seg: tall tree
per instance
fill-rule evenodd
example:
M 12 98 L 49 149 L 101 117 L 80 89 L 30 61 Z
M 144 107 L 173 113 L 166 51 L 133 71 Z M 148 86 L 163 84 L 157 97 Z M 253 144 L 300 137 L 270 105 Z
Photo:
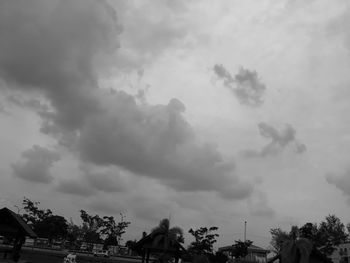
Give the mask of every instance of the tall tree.
M 183 235 L 183 231 L 180 227 L 176 226 L 174 227 L 170 227 L 170 223 L 169 219 L 165 218 L 160 221 L 158 226 L 152 229 L 151 234 L 155 236 L 154 243 L 155 246 L 163 246 L 164 250 L 167 250 L 169 246 L 175 242 L 178 242 L 183 243 L 184 241 Z
M 320 238 L 319 237 L 318 227 L 316 223 L 311 223 L 309 222 L 303 225 L 303 226 L 299 228 L 299 233 L 300 237 L 308 238 L 309 239 L 315 242 L 316 241 Z
M 54 215 L 50 209 L 40 209 L 39 206 L 40 202 L 33 201 L 25 197 L 22 202 L 23 208 L 25 212 L 22 215 L 22 217 L 27 224 L 29 224 L 38 235 L 40 237 L 49 238 L 50 242 L 54 239 L 62 239 L 66 238 L 68 231 L 68 224 L 65 218 L 58 215 Z
M 121 213 L 120 212 L 121 220 L 121 221 L 117 223 L 114 218 L 113 216 L 105 216 L 104 215 L 101 229 L 101 233 L 105 238 L 104 246 L 106 247 L 110 245 L 119 245 L 123 234 L 126 232 L 126 228 L 129 226 L 130 222 L 126 221 L 125 220 L 125 216 Z
M 205 227 L 200 227 L 199 229 L 193 230 L 192 227 L 189 231 L 189 232 L 195 239 L 195 241 L 190 244 L 189 249 L 192 252 L 196 254 L 212 254 L 213 252 L 213 244 L 217 242 L 216 238 L 220 236 L 216 232 L 219 228 L 214 226 L 209 228 Z
M 328 215 L 325 219 L 325 220 L 320 223 L 318 231 L 319 233 L 319 240 L 317 240 L 319 244 L 321 252 L 328 256 L 330 256 L 338 245 L 347 241 L 348 235 L 345 230 L 345 226 L 337 216 L 333 215 Z
M 300 236 L 307 238 L 312 241 L 315 247 L 318 248 L 321 253 L 327 256 L 330 256 L 338 245 L 342 243 L 347 241 L 348 237 L 345 226 L 336 215 L 329 215 L 318 225 L 315 223 L 307 223 L 300 228 Z
M 80 216 L 83 222 L 82 228 L 84 241 L 91 244 L 94 243 L 101 243 L 102 241 L 100 234 L 100 230 L 103 224 L 103 219 L 96 215 L 93 216 L 89 214 L 84 210 L 80 210 Z
M 35 201 L 31 201 L 31 200 L 25 197 L 24 197 L 22 201 L 23 208 L 25 212 L 22 215 L 23 220 L 29 225 L 33 226 L 37 223 L 41 221 L 42 221 L 48 217 L 53 215 L 51 210 L 49 209 L 43 210 L 45 209 L 40 209 L 39 206 L 40 202 Z
M 270 243 L 275 253 L 280 253 L 284 241 L 286 240 L 290 240 L 291 238 L 289 234 L 285 231 L 284 231 L 280 228 L 273 228 L 271 229 L 270 230 L 271 238 L 271 242 Z
M 75 224 L 74 223 L 72 219 L 70 219 L 70 221 L 68 224 L 68 228 L 67 239 L 70 243 L 72 248 L 76 249 L 76 248 L 80 247 L 82 239 L 83 239 L 83 234 L 82 227 Z
M 64 217 L 56 215 L 50 215 L 42 220 L 42 221 L 37 222 L 34 226 L 34 231 L 39 235 L 37 236 L 48 238 L 50 243 L 54 239 L 64 239 L 67 237 L 68 231 L 68 225 L 66 220 Z
M 347 241 L 349 236 L 346 231 L 346 227 L 336 215 L 328 215 L 320 224 L 314 223 L 307 223 L 298 229 L 297 227 L 293 227 L 290 233 L 283 231 L 279 228 L 271 229 L 270 232 L 272 236 L 271 244 L 274 248 L 277 253 L 281 252 L 282 245 L 284 241 L 296 240 L 298 238 L 305 238 L 311 241 L 314 247 L 317 248 L 320 253 L 325 256 L 330 256 L 338 245 Z
M 80 216 L 83 222 L 83 225 L 86 225 L 87 228 L 93 230 L 98 231 L 98 229 L 102 226 L 103 222 L 103 219 L 98 216 L 100 215 L 97 215 L 93 216 L 89 214 L 84 210 L 80 210 Z

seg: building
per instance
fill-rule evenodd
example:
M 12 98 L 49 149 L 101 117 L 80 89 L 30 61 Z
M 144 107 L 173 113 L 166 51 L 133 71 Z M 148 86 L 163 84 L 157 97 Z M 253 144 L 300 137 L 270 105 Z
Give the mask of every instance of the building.
M 331 259 L 333 263 L 350 263 L 350 243 L 343 243 L 338 246 L 331 256 Z
M 247 261 L 247 262 L 266 263 L 267 263 L 267 255 L 270 251 L 254 245 L 250 245 L 248 248 L 248 255 L 242 259 L 239 260 L 242 262 Z M 220 247 L 218 250 L 228 256 L 230 256 L 230 251 L 233 250 L 233 245 L 229 246 Z
M 2 208 L 0 211 L 0 235 L 8 239 L 13 239 L 13 249 L 5 249 L 2 251 L 0 251 L 4 253 L 4 258 L 6 258 L 8 253 L 12 253 L 12 258 L 14 261 L 18 261 L 20 255 L 20 251 L 25 241 L 25 237 L 36 238 L 38 237 L 33 231 L 23 220 L 19 215 L 7 208 Z

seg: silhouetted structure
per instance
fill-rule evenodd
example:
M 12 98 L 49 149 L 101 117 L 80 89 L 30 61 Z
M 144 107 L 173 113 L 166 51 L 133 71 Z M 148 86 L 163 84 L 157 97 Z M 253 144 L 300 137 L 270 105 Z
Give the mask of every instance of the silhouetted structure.
M 5 249 L 4 254 L 4 258 L 6 258 L 8 252 L 12 252 L 12 257 L 14 261 L 18 261 L 20 255 L 20 251 L 25 241 L 25 237 L 27 236 L 32 238 L 36 238 L 38 236 L 34 232 L 23 220 L 20 216 L 9 209 L 5 207 L 5 208 L 0 209 L 0 235 L 2 235 L 9 239 L 14 239 L 12 251 L 9 251 Z
M 283 241 L 282 249 L 280 253 L 274 257 L 268 260 L 268 263 L 272 263 L 277 261 L 278 259 L 280 263 L 333 263 L 327 256 L 323 254 L 315 247 L 311 241 L 305 238 L 299 238 L 301 239 Z
M 163 234 L 157 233 L 155 234 L 150 234 L 142 238 L 134 245 L 132 249 L 139 254 L 142 258 L 142 263 L 149 263 L 150 255 L 154 254 L 162 256 L 163 255 L 167 255 L 175 258 L 175 262 L 177 263 L 180 258 L 186 253 L 186 249 L 177 241 L 173 240 L 167 244 L 160 242 L 156 241 L 160 239 L 159 236 Z
M 270 251 L 254 245 L 251 245 L 247 248 L 248 252 L 247 250 L 248 254 L 243 258 L 239 260 L 241 261 L 253 262 L 262 263 L 266 263 L 267 261 L 267 255 Z M 235 247 L 231 245 L 231 246 L 220 247 L 218 250 L 218 251 L 223 253 L 230 257 L 230 255 L 235 249 Z

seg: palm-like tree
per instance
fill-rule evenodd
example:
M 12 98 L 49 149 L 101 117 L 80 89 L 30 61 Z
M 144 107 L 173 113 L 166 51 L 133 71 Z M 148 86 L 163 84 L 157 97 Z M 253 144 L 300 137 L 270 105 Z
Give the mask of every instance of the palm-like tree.
M 312 252 L 313 248 L 313 242 L 305 238 L 300 238 L 298 239 L 294 239 L 286 240 L 283 244 L 281 252 L 281 262 L 300 263 L 306 263 L 310 262 L 310 256 Z M 320 261 L 314 261 L 317 262 L 322 262 L 322 260 L 318 260 Z
M 182 243 L 184 242 L 183 234 L 183 230 L 179 227 L 175 226 L 175 227 L 170 228 L 170 223 L 169 219 L 166 218 L 161 220 L 158 226 L 153 229 L 151 233 L 154 237 L 153 246 L 158 247 L 164 246 L 163 247 L 164 251 L 166 251 L 169 247 L 177 242 Z

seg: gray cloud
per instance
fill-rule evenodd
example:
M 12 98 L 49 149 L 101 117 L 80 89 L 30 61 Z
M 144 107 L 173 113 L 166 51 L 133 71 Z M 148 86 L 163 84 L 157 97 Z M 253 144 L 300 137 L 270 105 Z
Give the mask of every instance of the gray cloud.
M 138 196 L 139 197 L 133 197 L 130 201 L 132 204 L 133 209 L 132 211 L 134 214 L 136 218 L 141 218 L 147 220 L 151 222 L 155 222 L 159 221 L 159 218 L 163 218 L 168 217 L 171 212 L 176 210 L 177 205 L 173 202 L 172 202 L 167 199 L 151 198 L 143 196 L 142 197 Z
M 118 169 L 113 166 L 105 168 L 103 167 L 92 167 L 92 165 L 86 165 L 81 169 L 84 173 L 84 180 L 88 180 L 87 181 L 91 188 L 105 192 L 120 192 L 126 190 L 128 185 L 126 181 L 121 175 Z
M 41 131 L 46 134 L 51 135 L 83 160 L 99 166 L 119 166 L 137 175 L 156 179 L 171 188 L 182 191 L 215 191 L 225 198 L 244 199 L 252 193 L 253 185 L 242 181 L 235 173 L 234 163 L 225 161 L 215 147 L 209 144 L 199 142 L 192 127 L 183 116 L 186 107 L 178 99 L 173 99 L 166 105 L 149 105 L 144 102 L 139 105 L 134 97 L 122 91 L 110 91 L 99 89 L 97 84 L 99 74 L 114 56 L 113 52 L 119 45 L 119 36 L 121 29 L 115 11 L 103 1 L 76 0 L 72 1 L 49 1 L 41 0 L 23 1 L 1 1 L 0 6 L 0 33 L 2 37 L 0 44 L 0 77 L 6 82 L 8 87 L 24 93 L 40 93 L 47 99 L 51 109 L 41 110 L 38 115 L 43 119 Z M 74 181 L 61 182 L 58 189 L 67 193 L 87 195 L 78 183 Z M 95 188 L 111 192 L 115 189 L 106 187 L 106 183 L 88 176 L 88 182 Z M 245 80 L 242 74 L 237 76 L 236 83 L 253 83 L 250 76 Z
M 109 53 L 119 45 L 115 37 L 120 31 L 120 27 L 117 23 L 116 16 L 104 1 L 84 1 L 80 0 L 68 1 L 47 1 L 43 0 L 23 1 L 4 1 L 0 2 L 0 32 L 2 39 L 0 46 L 0 77 L 13 87 L 18 87 L 25 91 L 40 90 L 49 98 L 53 108 L 51 114 L 45 116 L 49 119 L 47 124 L 58 124 L 74 130 L 85 121 L 85 117 L 98 109 L 98 105 L 92 97 L 93 91 L 96 87 L 96 69 L 93 65 L 100 62 L 101 55 Z
M 307 148 L 305 144 L 296 142 L 295 145 L 295 152 L 299 154 L 304 152 L 308 149 Z
M 240 68 L 239 72 L 233 78 L 232 76 L 223 65 L 216 64 L 213 69 L 216 74 L 219 78 L 223 80 L 224 86 L 231 90 L 238 100 L 242 104 L 255 107 L 263 104 L 262 98 L 266 89 L 265 84 L 262 83 L 258 77 L 257 72 L 248 70 L 249 69 Z
M 17 106 L 24 108 L 30 109 L 39 112 L 37 113 L 46 112 L 49 110 L 49 106 L 43 103 L 38 99 L 34 98 L 27 99 L 20 95 L 19 95 L 12 94 L 7 97 L 7 101 Z
M 6 109 L 4 105 L 2 105 L 4 104 L 0 102 L 0 113 L 3 114 L 8 115 L 9 113 Z
M 22 158 L 26 161 L 19 161 L 16 163 L 12 164 L 12 168 L 15 176 L 28 181 L 43 183 L 48 183 L 52 181 L 53 177 L 50 170 L 54 163 L 60 160 L 59 154 L 55 152 L 37 145 L 34 145 L 32 148 L 25 151 L 21 154 Z
M 347 169 L 344 173 L 339 175 L 329 174 L 326 175 L 326 179 L 328 183 L 333 185 L 341 191 L 348 199 L 349 206 L 350 204 L 350 169 Z
M 86 181 L 87 180 L 82 180 L 78 178 L 79 179 L 67 179 L 61 180 L 57 186 L 56 185 L 56 190 L 63 193 L 80 196 L 87 197 L 92 195 L 96 192 L 91 188 L 90 188 Z
M 263 147 L 260 151 L 250 150 L 246 151 L 245 154 L 248 157 L 260 157 L 273 156 L 278 154 L 284 150 L 288 145 L 294 146 L 294 151 L 299 154 L 300 154 L 306 151 L 306 145 L 298 142 L 295 136 L 296 132 L 294 128 L 290 124 L 286 124 L 284 128 L 280 130 L 278 130 L 273 126 L 263 122 L 258 124 L 258 126 L 260 135 L 263 137 L 271 140 L 271 142 Z
M 339 14 L 339 15 L 332 18 L 327 24 L 325 28 L 325 32 L 324 32 L 327 37 L 328 38 L 333 37 L 337 38 L 341 37 L 342 38 L 344 47 L 350 52 L 350 33 L 349 33 L 347 25 L 349 24 L 350 20 L 350 7 L 345 5 L 343 9 L 343 13 Z
M 177 5 L 171 1 L 163 1 L 141 2 L 135 5 L 134 1 L 115 1 L 111 3 L 115 5 L 123 22 L 123 30 L 121 42 L 121 52 L 117 53 L 118 62 L 118 66 L 124 69 L 129 70 L 139 69 L 140 66 L 151 63 L 156 58 L 162 55 L 168 50 L 175 46 L 178 47 L 186 47 L 186 43 L 185 39 L 191 29 L 191 23 L 186 16 L 187 10 L 186 1 L 176 1 Z
M 275 215 L 275 211 L 269 206 L 267 196 L 264 192 L 258 191 L 257 190 L 256 194 L 248 199 L 248 207 L 250 211 L 250 212 L 253 216 L 264 217 L 274 217 Z
M 117 165 L 136 174 L 158 179 L 164 184 L 178 190 L 187 191 L 218 191 L 222 196 L 236 198 L 244 198 L 251 193 L 252 186 L 246 183 L 241 183 L 239 179 L 234 173 L 234 164 L 225 162 L 216 148 L 208 144 L 202 144 L 198 142 L 192 128 L 182 115 L 185 107 L 179 100 L 173 99 L 166 105 L 150 105 L 138 106 L 133 97 L 123 92 L 115 92 L 105 100 L 106 111 L 101 114 L 97 114 L 89 118 L 89 122 L 81 129 L 78 148 L 83 160 L 98 165 Z
M 99 197 L 99 198 L 93 200 L 89 202 L 88 206 L 91 210 L 92 209 L 97 212 L 101 212 L 106 214 L 109 215 L 113 215 L 118 214 L 125 211 L 124 210 L 123 205 L 113 200 Z

